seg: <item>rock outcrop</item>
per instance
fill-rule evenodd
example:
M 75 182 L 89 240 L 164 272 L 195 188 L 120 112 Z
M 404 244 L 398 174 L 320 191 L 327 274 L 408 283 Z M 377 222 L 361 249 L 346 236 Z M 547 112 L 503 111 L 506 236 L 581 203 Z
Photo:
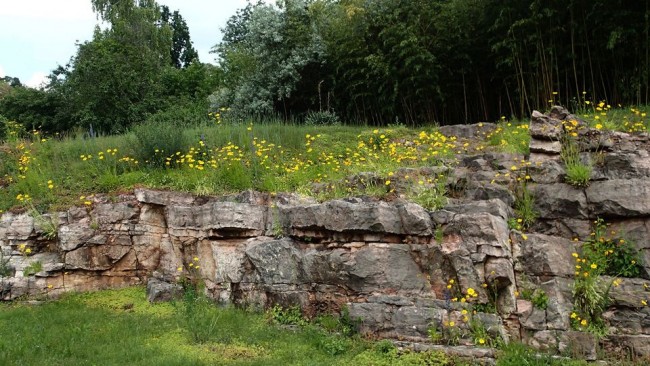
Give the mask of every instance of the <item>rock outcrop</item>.
M 426 341 L 430 328 L 441 329 L 453 322 L 467 329 L 467 303 L 471 303 L 488 331 L 507 339 L 519 339 L 540 348 L 560 350 L 577 341 L 587 358 L 594 356 L 593 339 L 571 329 L 573 257 L 580 243 L 590 237 L 592 220 L 605 217 L 613 230 L 624 232 L 644 258 L 643 278 L 623 280 L 611 293 L 612 303 L 603 316 L 611 328 L 611 347 L 630 347 L 637 354 L 650 356 L 650 308 L 641 304 L 650 298 L 650 170 L 649 159 L 650 137 L 588 130 L 581 131 L 583 152 L 596 151 L 603 155 L 595 165 L 592 180 L 587 188 L 576 188 L 566 183 L 559 142 L 566 121 L 583 122 L 558 106 L 547 115 L 536 112 L 532 116 L 530 156 L 491 153 L 462 157 L 448 179 L 454 196 L 443 210 L 430 211 L 407 201 L 378 202 L 350 199 L 320 203 L 294 195 L 273 195 L 251 192 L 229 197 L 196 197 L 188 194 L 140 189 L 113 202 L 99 200 L 88 207 L 74 207 L 65 212 L 35 218 L 26 214 L 4 213 L 0 219 L 0 270 L 0 299 L 12 300 L 30 296 L 56 296 L 67 291 L 82 291 L 147 283 L 150 301 L 164 301 L 180 294 L 179 279 L 201 279 L 209 296 L 220 302 L 263 308 L 276 304 L 301 307 L 306 315 L 347 310 L 352 318 L 359 318 L 361 331 L 380 336 Z M 509 176 L 523 160 L 538 217 L 528 234 L 512 229 L 514 195 Z M 540 291 L 548 297 L 547 307 L 541 309 L 520 294 L 525 291 Z M 456 128 L 459 134 L 473 136 L 477 128 Z

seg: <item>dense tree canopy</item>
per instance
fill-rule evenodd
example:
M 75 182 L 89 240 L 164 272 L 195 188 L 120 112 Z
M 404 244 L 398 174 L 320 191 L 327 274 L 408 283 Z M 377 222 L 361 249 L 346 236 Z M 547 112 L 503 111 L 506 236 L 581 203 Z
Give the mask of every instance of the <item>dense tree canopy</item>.
M 47 131 L 63 131 L 75 127 L 104 132 L 119 132 L 157 112 L 167 109 L 172 105 L 202 103 L 207 113 L 207 97 L 214 89 L 220 74 L 214 67 L 198 63 L 198 55 L 192 44 L 186 22 L 178 11 L 171 12 L 167 7 L 160 8 L 156 2 L 151 0 L 92 0 L 93 8 L 101 19 L 110 25 L 105 29 L 96 28 L 92 40 L 79 44 L 77 54 L 71 58 L 70 63 L 53 71 L 48 88 L 41 90 L 15 87 L 0 103 L 0 113 L 11 119 L 19 121 L 30 128 L 41 128 Z
M 614 103 L 649 103 L 649 47 L 650 1 L 607 0 L 551 2 L 535 0 L 282 0 L 277 8 L 262 4 L 252 4 L 234 16 L 225 28 L 223 42 L 214 48 L 224 68 L 227 85 L 218 95 L 217 101 L 250 112 L 273 112 L 298 116 L 311 109 L 322 109 L 322 103 L 315 103 L 326 95 L 330 107 L 348 119 L 380 123 L 400 122 L 417 123 L 433 121 L 453 123 L 495 119 L 502 115 L 524 116 L 534 109 L 560 102 L 574 108 L 586 98 Z
M 78 50 L 67 66 L 54 69 L 48 88 L 36 91 L 19 86 L 19 80 L 5 80 L 0 83 L 0 115 L 26 123 L 28 127 L 58 131 L 79 127 L 118 133 L 158 112 L 192 110 L 195 116 L 208 111 L 208 98 L 213 109 L 229 108 L 232 120 L 271 115 L 301 121 L 313 112 L 332 113 L 351 123 L 464 123 L 510 116 L 520 117 L 558 102 L 574 110 L 585 105 L 586 100 L 628 105 L 650 103 L 650 0 L 568 0 L 563 2 L 538 0 L 278 0 L 275 6 L 261 1 L 251 2 L 231 17 L 223 31 L 222 41 L 213 48 L 219 66 L 201 64 L 191 41 L 189 29 L 181 14 L 151 0 L 91 0 L 93 8 L 108 27 L 96 30 L 92 40 L 78 45 Z

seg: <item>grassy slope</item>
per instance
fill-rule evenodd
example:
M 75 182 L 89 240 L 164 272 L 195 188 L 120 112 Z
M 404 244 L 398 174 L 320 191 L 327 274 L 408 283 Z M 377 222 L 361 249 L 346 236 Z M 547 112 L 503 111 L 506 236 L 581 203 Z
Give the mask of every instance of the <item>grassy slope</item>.
M 376 172 L 386 183 L 397 168 L 437 165 L 442 159 L 452 163 L 455 153 L 481 152 L 490 149 L 512 152 L 527 152 L 528 137 L 526 124 L 503 121 L 496 133 L 484 137 L 485 141 L 470 145 L 439 134 L 435 126 L 412 129 L 401 127 L 378 128 L 353 126 L 301 126 L 271 122 L 252 125 L 206 125 L 188 128 L 166 124 L 141 126 L 126 135 L 89 138 L 83 136 L 60 138 L 44 138 L 35 130 L 26 139 L 15 139 L 0 146 L 0 212 L 14 207 L 35 208 L 39 210 L 58 209 L 85 202 L 87 196 L 98 193 L 111 193 L 129 190 L 136 186 L 177 190 L 201 194 L 218 194 L 249 189 L 271 192 L 294 191 L 324 199 L 357 194 L 383 195 L 393 187 L 374 187 L 367 192 L 358 192 L 342 184 L 346 178 L 361 172 Z M 647 131 L 650 120 L 647 115 L 650 107 L 610 109 L 606 104 L 590 103 L 579 116 L 595 127 L 635 132 Z M 314 192 L 312 183 L 326 183 L 330 188 L 325 192 Z

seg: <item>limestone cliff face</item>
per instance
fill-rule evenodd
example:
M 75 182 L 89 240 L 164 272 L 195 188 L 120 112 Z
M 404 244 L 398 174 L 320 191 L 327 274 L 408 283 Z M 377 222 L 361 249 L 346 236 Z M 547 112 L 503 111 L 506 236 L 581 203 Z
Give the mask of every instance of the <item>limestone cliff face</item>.
M 650 137 L 587 130 L 583 149 L 597 151 L 601 156 L 588 187 L 581 190 L 563 182 L 566 173 L 559 159 L 558 130 L 571 116 L 556 107 L 550 115 L 534 114 L 531 123 L 531 155 L 485 154 L 462 157 L 449 178 L 449 185 L 458 188 L 446 208 L 432 212 L 407 201 L 380 202 L 354 198 L 320 203 L 293 195 L 272 196 L 251 191 L 228 197 L 197 197 L 187 194 L 140 189 L 113 202 L 100 200 L 89 207 L 74 207 L 65 212 L 35 218 L 26 214 L 4 213 L 0 220 L 0 244 L 7 272 L 0 279 L 0 299 L 11 300 L 27 296 L 54 296 L 67 291 L 81 291 L 148 283 L 151 300 L 164 299 L 180 278 L 190 275 L 202 278 L 209 296 L 220 302 L 262 307 L 276 304 L 301 306 L 307 315 L 348 309 L 352 317 L 362 319 L 361 330 L 383 337 L 426 338 L 429 327 L 455 320 L 462 324 L 464 304 L 458 299 L 467 296 L 472 304 L 495 312 L 477 314 L 492 333 L 544 348 L 562 348 L 575 337 L 570 325 L 574 257 L 580 243 L 572 238 L 589 239 L 593 219 L 604 218 L 634 243 L 645 261 L 640 279 L 625 279 L 611 293 L 612 303 L 604 316 L 611 327 L 611 344 L 626 344 L 639 354 L 650 355 L 650 310 L 641 300 L 650 299 Z M 507 174 L 513 161 L 528 158 L 531 188 L 539 218 L 528 234 L 509 229 L 508 222 L 513 216 L 514 194 L 495 177 Z M 549 298 L 547 309 L 539 309 L 519 295 L 529 289 L 541 289 Z M 472 135 L 474 126 L 460 127 L 460 133 Z M 55 229 L 42 223 L 55 222 Z

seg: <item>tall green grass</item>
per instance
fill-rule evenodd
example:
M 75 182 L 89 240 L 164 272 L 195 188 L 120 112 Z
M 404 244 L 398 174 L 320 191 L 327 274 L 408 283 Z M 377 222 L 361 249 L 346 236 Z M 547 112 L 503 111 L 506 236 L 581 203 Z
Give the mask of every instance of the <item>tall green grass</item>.
M 86 132 L 46 139 L 35 132 L 25 140 L 15 140 L 4 144 L 0 150 L 0 212 L 15 206 L 35 207 L 39 210 L 59 209 L 84 202 L 92 194 L 117 192 L 129 190 L 136 186 L 177 190 L 200 194 L 217 194 L 249 189 L 272 192 L 289 191 L 310 192 L 311 183 L 334 182 L 352 174 L 367 171 L 385 174 L 403 165 L 390 156 L 388 142 L 417 138 L 420 130 L 411 130 L 403 127 L 379 130 L 356 126 L 306 126 L 277 122 L 231 125 L 202 124 L 197 126 L 153 121 L 133 128 L 131 132 L 118 136 L 91 137 Z M 426 165 L 434 162 L 414 160 L 404 164 Z M 380 145 L 379 135 L 387 136 Z M 26 195 L 30 196 L 28 200 L 17 199 Z M 229 152 L 235 155 L 231 158 L 225 156 Z
M 425 356 L 439 362 L 428 365 L 449 365 L 448 358 L 441 354 L 406 357 L 404 362 L 395 354 L 387 356 L 360 338 L 351 338 L 328 332 L 313 325 L 289 329 L 273 325 L 265 314 L 248 312 L 232 308 L 221 308 L 204 299 L 194 299 L 192 305 L 182 302 L 175 303 L 149 304 L 145 298 L 144 289 L 135 288 L 63 296 L 61 300 L 47 302 L 38 306 L 13 304 L 0 306 L 0 364 L 8 366 L 19 365 L 247 365 L 378 365 L 372 360 L 393 359 L 392 365 L 420 365 Z

